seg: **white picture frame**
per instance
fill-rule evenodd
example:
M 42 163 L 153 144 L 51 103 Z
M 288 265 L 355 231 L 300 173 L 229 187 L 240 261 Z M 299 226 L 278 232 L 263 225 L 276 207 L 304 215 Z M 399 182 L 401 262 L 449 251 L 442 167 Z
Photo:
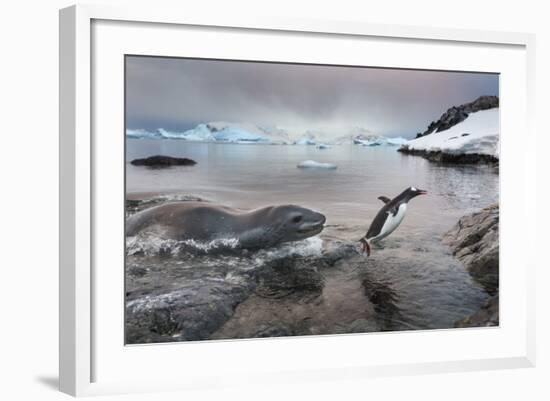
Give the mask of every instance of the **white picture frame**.
M 60 10 L 60 390 L 74 396 L 145 391 L 198 389 L 231 385 L 245 385 L 250 381 L 265 383 L 352 378 L 356 380 L 376 376 L 535 366 L 534 315 L 534 252 L 526 252 L 520 260 L 516 251 L 533 247 L 527 239 L 515 237 L 512 230 L 523 220 L 534 227 L 536 210 L 526 206 L 529 195 L 535 192 L 535 153 L 527 147 L 515 150 L 514 161 L 506 158 L 514 146 L 506 140 L 506 132 L 519 129 L 534 143 L 531 115 L 534 109 L 534 35 L 529 34 L 366 24 L 354 22 L 280 19 L 229 19 L 152 7 L 113 8 L 106 6 L 79 5 Z M 107 149 L 105 141 L 94 137 L 94 129 L 102 125 L 102 106 L 93 101 L 105 88 L 93 86 L 113 82 L 109 90 L 118 92 L 120 72 L 110 77 L 103 74 L 104 69 L 117 63 L 126 46 L 134 53 L 173 55 L 175 43 L 164 43 L 161 50 L 159 38 L 188 34 L 191 28 L 205 40 L 234 35 L 248 43 L 247 35 L 262 35 L 262 39 L 276 44 L 289 38 L 306 41 L 339 39 L 342 50 L 326 57 L 340 58 L 339 64 L 351 63 L 349 52 L 360 41 L 383 41 L 388 46 L 398 45 L 417 46 L 428 55 L 436 49 L 443 54 L 478 52 L 459 62 L 448 56 L 438 61 L 412 60 L 406 65 L 397 58 L 373 61 L 389 67 L 430 68 L 503 72 L 501 111 L 502 140 L 501 155 L 503 222 L 501 226 L 502 304 L 501 326 L 496 328 L 425 332 L 312 337 L 307 339 L 290 338 L 125 347 L 119 334 L 120 313 L 105 314 L 105 307 L 122 303 L 122 292 L 116 297 L 118 279 L 107 281 L 108 274 L 98 274 L 97 269 L 108 253 L 98 251 L 98 237 L 109 215 L 100 194 L 120 184 L 118 169 L 107 186 L 99 179 L 120 151 L 120 141 Z M 168 367 L 184 354 L 192 369 L 172 375 L 150 372 L 141 377 L 130 368 L 143 359 L 145 365 L 164 360 Z M 369 352 L 369 359 L 351 350 L 367 349 L 372 342 L 379 348 L 390 342 L 397 357 Z M 241 367 L 219 362 L 214 366 L 199 362 L 199 358 L 213 360 L 218 356 L 244 360 Z M 287 369 L 277 355 L 285 352 L 303 356 Z M 250 366 L 258 352 L 271 356 L 270 364 Z M 423 359 L 407 349 L 433 348 L 433 355 Z M 485 342 L 492 345 L 467 352 L 460 344 Z M 322 360 L 315 360 L 315 351 L 321 344 L 326 352 Z M 123 213 L 112 220 L 115 233 L 119 232 Z M 123 115 L 114 112 L 112 128 L 123 122 Z M 245 57 L 229 47 L 223 57 Z M 309 61 L 322 63 L 328 61 L 311 53 Z M 492 60 L 486 55 L 487 49 L 495 49 Z M 517 264 L 516 269 L 506 270 L 507 263 Z M 449 348 L 451 343 L 457 344 L 454 355 Z M 511 191 L 518 184 L 522 191 Z M 114 259 L 114 270 L 121 259 Z M 120 101 L 121 92 L 112 101 Z M 232 375 L 233 369 L 241 375 Z

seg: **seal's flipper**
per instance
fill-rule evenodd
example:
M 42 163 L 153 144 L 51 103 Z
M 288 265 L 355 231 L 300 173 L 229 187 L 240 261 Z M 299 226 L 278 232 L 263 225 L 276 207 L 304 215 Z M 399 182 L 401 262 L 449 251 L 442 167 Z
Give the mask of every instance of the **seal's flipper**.
M 388 198 L 389 197 L 383 196 L 379 196 L 378 199 L 382 201 L 386 204 L 390 202 L 392 200 Z

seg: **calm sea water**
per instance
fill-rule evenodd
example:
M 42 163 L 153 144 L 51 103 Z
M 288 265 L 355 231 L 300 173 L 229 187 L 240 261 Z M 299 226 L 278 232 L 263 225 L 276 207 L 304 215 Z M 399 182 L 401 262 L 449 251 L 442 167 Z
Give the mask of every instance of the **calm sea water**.
M 388 283 L 398 296 L 401 320 L 394 326 L 402 328 L 437 328 L 452 327 L 454 322 L 477 310 L 487 296 L 440 242 L 442 235 L 454 225 L 460 217 L 498 201 L 498 174 L 493 168 L 484 166 L 439 166 L 419 157 L 403 155 L 393 147 L 365 147 L 354 145 L 342 145 L 322 150 L 312 146 L 220 144 L 196 143 L 174 140 L 127 140 L 127 194 L 174 193 L 192 195 L 236 208 L 253 208 L 274 204 L 296 204 L 320 211 L 327 216 L 327 227 L 319 237 L 326 242 L 337 240 L 357 241 L 367 230 L 374 216 L 383 205 L 376 197 L 383 195 L 392 198 L 411 185 L 426 190 L 428 195 L 415 198 L 410 202 L 406 217 L 399 228 L 376 249 L 370 258 L 365 258 L 365 266 L 379 282 Z M 364 297 L 363 289 L 350 282 L 351 271 L 327 278 L 325 289 L 327 298 L 332 297 L 332 304 L 319 305 L 318 314 L 324 316 L 324 322 L 341 319 L 343 309 L 353 314 L 354 304 Z M 129 160 L 157 154 L 191 158 L 197 162 L 196 166 L 151 169 L 129 165 Z M 317 170 L 297 169 L 296 164 L 307 159 L 336 164 L 337 170 Z M 342 308 L 334 308 L 334 302 L 342 303 Z

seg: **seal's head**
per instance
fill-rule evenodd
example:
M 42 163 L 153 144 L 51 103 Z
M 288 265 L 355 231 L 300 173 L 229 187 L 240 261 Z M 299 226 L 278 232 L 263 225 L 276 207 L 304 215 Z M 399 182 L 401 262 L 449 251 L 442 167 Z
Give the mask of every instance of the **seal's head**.
M 309 209 L 294 205 L 281 205 L 272 207 L 269 214 L 272 219 L 277 222 L 277 235 L 282 242 L 288 242 L 301 240 L 315 235 L 319 233 L 323 230 L 326 217 L 322 214 Z

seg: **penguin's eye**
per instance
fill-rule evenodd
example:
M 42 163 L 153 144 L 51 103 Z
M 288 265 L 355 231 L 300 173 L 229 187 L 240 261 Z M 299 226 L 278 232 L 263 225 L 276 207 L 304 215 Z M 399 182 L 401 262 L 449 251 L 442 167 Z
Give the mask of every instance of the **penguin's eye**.
M 291 220 L 295 223 L 298 223 L 302 221 L 302 216 L 300 215 L 296 216 Z

